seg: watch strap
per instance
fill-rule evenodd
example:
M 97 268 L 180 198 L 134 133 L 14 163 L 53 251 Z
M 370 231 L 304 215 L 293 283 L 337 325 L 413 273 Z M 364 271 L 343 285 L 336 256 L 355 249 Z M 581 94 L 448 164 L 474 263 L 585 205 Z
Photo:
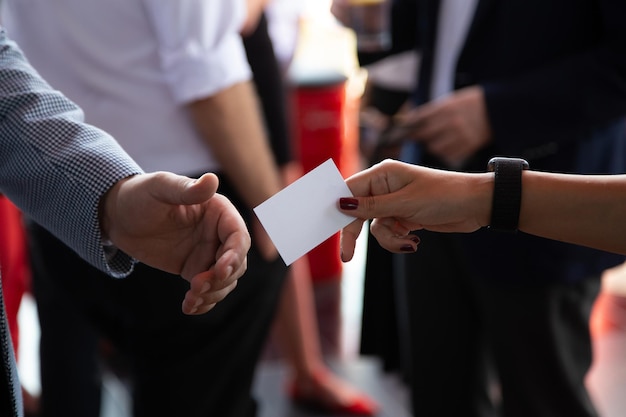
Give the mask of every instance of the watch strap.
M 491 219 L 489 228 L 496 231 L 516 232 L 518 228 L 521 202 L 522 182 L 522 171 L 528 168 L 528 164 L 525 160 L 516 158 L 493 158 L 488 165 L 489 170 L 494 172 L 494 188 L 492 206 Z

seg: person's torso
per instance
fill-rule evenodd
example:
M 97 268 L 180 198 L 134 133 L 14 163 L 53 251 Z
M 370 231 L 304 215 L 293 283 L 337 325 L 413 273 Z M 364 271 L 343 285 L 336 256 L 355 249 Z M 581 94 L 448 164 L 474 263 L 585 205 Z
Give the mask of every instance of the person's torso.
M 167 72 L 162 45 L 173 40 L 160 38 L 162 33 L 154 29 L 163 17 L 155 15 L 154 6 L 147 8 L 143 2 L 134 0 L 108 0 L 104 2 L 93 0 L 7 0 L 3 6 L 3 22 L 10 36 L 17 41 L 33 65 L 50 84 L 73 100 L 84 110 L 86 121 L 105 130 L 114 136 L 131 156 L 147 171 L 166 170 L 184 174 L 193 174 L 219 168 L 210 151 L 191 123 L 190 117 L 184 105 L 178 102 L 172 91 L 171 83 L 184 80 L 172 80 L 172 75 Z M 194 39 L 190 38 L 187 44 L 180 44 L 180 54 L 194 53 Z M 193 1 L 186 1 L 179 8 L 193 7 Z M 185 11 L 168 19 L 183 18 Z M 201 27 L 196 30 L 199 37 L 203 35 Z
M 509 80 L 512 84 L 520 74 L 538 71 L 561 59 L 586 53 L 602 42 L 606 21 L 598 0 L 556 0 L 548 2 L 537 0 L 478 0 L 474 14 L 467 30 L 467 37 L 461 42 L 449 69 L 450 78 L 448 84 L 452 90 L 495 80 Z M 481 275 L 495 278 L 506 274 L 513 280 L 546 279 L 557 281 L 573 281 L 595 274 L 622 261 L 623 257 L 521 234 L 505 236 L 487 230 L 467 236 L 458 236 Z M 548 152 L 530 163 L 533 169 L 593 173 L 617 173 L 626 170 L 626 126 L 623 120 L 609 120 L 603 125 L 594 125 L 589 121 L 571 118 L 570 122 L 541 132 L 541 123 L 537 123 L 528 131 L 547 137 L 544 148 L 549 148 L 555 135 L 570 137 L 567 145 L 559 144 L 555 153 Z M 442 19 L 436 13 L 444 0 L 419 0 L 422 17 L 422 61 L 417 102 L 429 101 L 435 80 L 437 35 L 442 30 L 437 25 Z M 484 171 L 489 158 L 508 148 L 495 144 L 478 152 L 465 168 L 472 171 Z M 423 151 L 417 154 L 422 163 L 438 166 L 438 161 Z M 584 102 L 585 98 L 572 91 L 564 99 Z M 554 108 L 552 115 L 562 113 L 564 109 Z M 498 137 L 506 143 L 509 137 Z M 535 139 L 527 135 L 528 141 Z

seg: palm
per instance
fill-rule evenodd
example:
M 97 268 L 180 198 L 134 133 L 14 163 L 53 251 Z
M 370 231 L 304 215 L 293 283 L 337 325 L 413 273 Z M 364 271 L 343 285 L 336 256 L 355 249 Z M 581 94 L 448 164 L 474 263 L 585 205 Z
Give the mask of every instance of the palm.
M 207 270 L 230 248 L 242 251 L 234 242 L 245 245 L 247 234 L 245 225 L 233 206 L 225 197 L 214 193 L 217 187 L 217 179 L 211 179 L 195 184 L 193 189 L 185 185 L 179 188 L 176 183 L 183 178 L 170 174 L 160 173 L 131 178 L 115 195 L 115 204 L 111 210 L 115 226 L 110 231 L 110 237 L 120 249 L 144 263 L 171 273 L 180 275 L 189 280 L 195 275 Z M 163 190 L 178 189 L 178 193 L 172 194 Z M 173 182 L 175 187 L 167 188 Z M 231 239 L 233 243 L 226 244 Z

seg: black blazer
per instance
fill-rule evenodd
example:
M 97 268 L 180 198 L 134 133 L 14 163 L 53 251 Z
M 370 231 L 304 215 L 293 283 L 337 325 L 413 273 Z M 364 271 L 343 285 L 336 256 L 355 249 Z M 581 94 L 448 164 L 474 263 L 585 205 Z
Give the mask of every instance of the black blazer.
M 493 145 L 477 154 L 463 169 L 470 171 L 484 171 L 489 158 L 496 155 L 528 158 L 532 169 L 586 173 L 626 173 L 626 58 L 626 2 L 615 0 L 479 0 L 469 32 L 456 65 L 454 84 L 456 89 L 478 84 L 484 88 L 488 115 L 494 138 Z M 479 266 L 479 274 L 498 278 L 505 270 L 510 278 L 527 281 L 538 274 L 541 281 L 547 276 L 558 281 L 573 281 L 623 261 L 623 257 L 520 234 L 513 236 L 484 231 L 470 236 L 459 236 L 459 241 L 468 247 L 469 261 Z M 415 10 L 417 33 L 395 29 L 394 35 L 412 42 L 421 52 L 422 60 L 414 101 L 418 104 L 428 101 L 429 96 L 439 0 L 397 0 L 397 6 Z M 422 151 L 423 158 L 414 162 L 446 168 L 435 158 Z

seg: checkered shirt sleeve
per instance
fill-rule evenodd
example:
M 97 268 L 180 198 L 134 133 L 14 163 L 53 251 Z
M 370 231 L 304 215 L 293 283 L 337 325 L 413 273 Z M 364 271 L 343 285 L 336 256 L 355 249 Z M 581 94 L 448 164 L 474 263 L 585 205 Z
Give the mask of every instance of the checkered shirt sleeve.
M 115 183 L 121 179 L 143 171 L 122 149 L 115 140 L 104 132 L 83 122 L 83 114 L 80 108 L 45 82 L 29 64 L 17 45 L 0 29 L 0 192 L 6 195 L 29 216 L 48 229 L 90 263 L 113 276 L 122 277 L 132 270 L 133 260 L 120 251 L 113 256 L 107 256 L 103 248 L 98 219 L 98 204 L 101 196 Z

